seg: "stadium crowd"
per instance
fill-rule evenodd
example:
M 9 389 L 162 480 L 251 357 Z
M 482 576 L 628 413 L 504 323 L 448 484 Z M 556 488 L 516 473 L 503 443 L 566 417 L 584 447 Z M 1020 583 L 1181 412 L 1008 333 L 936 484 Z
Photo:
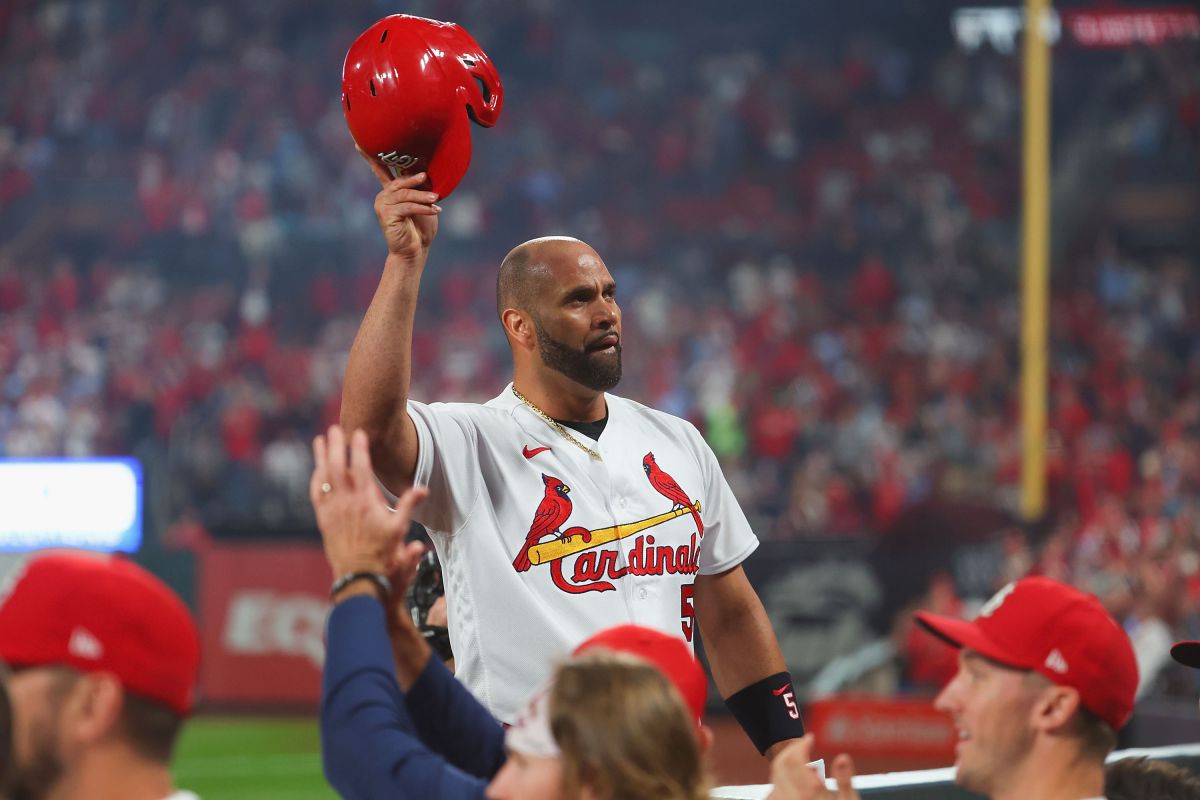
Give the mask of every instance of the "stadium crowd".
M 497 62 L 509 92 L 499 126 L 474 132 L 476 155 L 469 177 L 448 201 L 416 331 L 413 397 L 484 400 L 500 389 L 508 355 L 494 316 L 493 275 L 501 254 L 527 236 L 566 231 L 595 243 L 617 278 L 629 343 L 620 393 L 695 421 L 723 461 L 729 481 L 763 537 L 883 535 L 905 508 L 946 496 L 1014 508 L 1019 473 L 1017 232 L 1019 77 L 1014 59 L 988 50 L 957 52 L 946 37 L 914 49 L 903 26 L 864 29 L 848 37 L 716 17 L 665 30 L 642 8 L 618 25 L 585 4 L 532 0 L 500 19 L 478 3 L 429 0 L 405 10 L 462 21 Z M 383 12 L 372 2 L 138 3 L 16 1 L 0 11 L 0 445 L 2 457 L 135 452 L 163 466 L 170 483 L 169 517 L 209 531 L 310 527 L 308 437 L 336 419 L 345 357 L 382 263 L 371 205 L 377 186 L 352 149 L 336 93 L 342 55 L 356 32 Z M 1096 228 L 1056 275 L 1051 314 L 1050 480 L 1056 522 L 1042 542 L 1013 541 L 1005 572 L 1047 574 L 1084 586 L 1156 642 L 1200 625 L 1200 264 L 1184 253 L 1133 250 Z M 1128 114 L 1127 161 L 1134 165 L 1195 152 L 1200 129 L 1200 65 L 1194 47 L 1107 56 L 1151 90 Z M 1086 93 L 1086 71 L 1064 66 L 1057 94 Z

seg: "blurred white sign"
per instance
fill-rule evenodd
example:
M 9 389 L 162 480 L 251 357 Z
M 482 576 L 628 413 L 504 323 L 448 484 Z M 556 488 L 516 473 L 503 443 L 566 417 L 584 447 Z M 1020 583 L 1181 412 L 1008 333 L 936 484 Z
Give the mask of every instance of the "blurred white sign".
M 0 460 L 0 551 L 19 551 L 55 547 L 132 552 L 140 545 L 142 534 L 142 475 L 140 463 L 133 459 L 114 458 L 110 459 L 56 459 Z
M 1011 54 L 1015 49 L 1019 37 L 1025 27 L 1025 11 L 1016 7 L 973 7 L 958 9 L 952 15 L 952 26 L 956 40 L 964 49 L 975 50 L 987 43 L 1000 53 Z M 1047 9 L 1041 28 L 1046 41 L 1052 45 L 1059 41 L 1061 34 L 1061 23 L 1058 13 L 1053 9 Z

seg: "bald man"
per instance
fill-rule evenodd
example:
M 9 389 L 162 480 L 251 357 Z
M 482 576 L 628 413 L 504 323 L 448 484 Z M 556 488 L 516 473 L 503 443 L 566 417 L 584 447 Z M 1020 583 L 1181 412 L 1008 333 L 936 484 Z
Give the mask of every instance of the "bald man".
M 511 724 L 523 698 L 549 677 L 553 664 L 590 635 L 612 625 L 636 622 L 692 641 L 698 623 L 717 687 L 760 751 L 769 755 L 804 732 L 788 674 L 764 609 L 740 565 L 759 544 L 701 434 L 687 422 L 609 393 L 621 378 L 622 327 L 615 283 L 599 253 L 581 240 L 547 236 L 518 245 L 504 258 L 497 275 L 497 312 L 513 357 L 513 381 L 486 404 L 419 402 L 409 397 L 412 338 L 419 286 L 438 224 L 437 196 L 421 189 L 423 174 L 394 178 L 383 164 L 368 158 L 382 186 L 374 207 L 389 250 L 381 280 L 351 350 L 344 383 L 341 423 L 348 430 L 365 429 L 379 480 L 397 495 L 413 484 L 427 486 L 431 496 L 418 512 L 442 561 L 456 674 L 497 717 Z

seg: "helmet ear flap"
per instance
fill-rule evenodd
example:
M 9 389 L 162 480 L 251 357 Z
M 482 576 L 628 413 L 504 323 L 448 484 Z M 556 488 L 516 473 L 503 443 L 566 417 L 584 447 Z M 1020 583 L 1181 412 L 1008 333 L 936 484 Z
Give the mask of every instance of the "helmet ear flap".
M 498 72 L 485 54 L 482 59 L 474 60 L 469 66 L 467 62 L 472 60 L 470 56 L 460 56 L 459 60 L 462 62 L 473 79 L 465 88 L 468 112 L 474 122 L 485 127 L 492 127 L 498 119 L 503 101 L 503 89 Z
M 497 122 L 503 102 L 503 87 L 498 71 L 487 55 L 471 35 L 455 23 L 445 23 L 435 31 L 440 43 L 445 49 L 443 56 L 447 69 L 458 68 L 462 70 L 462 81 L 456 93 L 465 104 L 472 120 L 483 127 L 491 127 Z

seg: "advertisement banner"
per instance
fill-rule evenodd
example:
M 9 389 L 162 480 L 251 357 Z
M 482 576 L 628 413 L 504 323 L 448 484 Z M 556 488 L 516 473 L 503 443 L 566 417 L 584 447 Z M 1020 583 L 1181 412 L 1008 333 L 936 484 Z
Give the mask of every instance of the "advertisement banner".
M 319 700 L 321 667 L 324 659 L 323 628 L 328 609 L 329 568 L 319 546 L 287 544 L 215 544 L 200 556 L 199 600 L 202 643 L 201 695 L 205 702 L 220 705 L 315 705 Z
M 1074 41 L 1083 47 L 1102 48 L 1125 48 L 1138 45 L 1154 46 L 1173 40 L 1200 40 L 1200 13 L 1188 7 L 1169 7 L 1165 8 L 1122 8 L 1079 10 L 1067 10 L 1063 12 L 1064 23 Z
M 914 769 L 946 766 L 954 763 L 954 751 L 958 736 L 950 716 L 933 709 L 932 698 L 900 698 L 836 696 L 810 703 L 806 710 L 806 729 L 816 735 L 817 751 L 814 755 L 828 760 L 839 753 L 847 752 L 852 754 L 860 771 L 884 771 L 895 768 Z
M 1155 46 L 1171 41 L 1200 39 L 1200 12 L 1186 5 L 1158 7 L 1067 9 L 1060 12 L 1052 8 L 1046 9 L 1041 28 L 1047 43 L 1054 45 L 1063 40 L 1085 48 L 1125 48 L 1137 46 Z M 1015 5 L 966 7 L 954 10 L 950 23 L 958 45 L 969 51 L 975 51 L 985 44 L 1006 55 L 1016 53 L 1025 30 L 1025 8 Z

